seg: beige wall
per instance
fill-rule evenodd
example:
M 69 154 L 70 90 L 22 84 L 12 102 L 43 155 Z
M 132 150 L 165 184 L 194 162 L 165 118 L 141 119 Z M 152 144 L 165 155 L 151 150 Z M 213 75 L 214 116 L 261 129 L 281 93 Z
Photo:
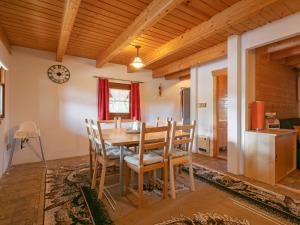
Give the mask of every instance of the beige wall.
M 10 117 L 9 108 L 9 103 L 10 105 L 9 99 L 10 79 L 10 61 L 11 57 L 2 43 L 0 41 L 0 64 L 5 66 L 8 70 L 6 74 L 6 85 L 5 90 L 6 88 L 5 99 L 5 118 L 1 121 L 0 128 L 0 178 L 5 171 L 7 167 L 9 155 L 7 149 L 7 145 L 9 142 L 8 134 L 9 126 L 9 115 Z
M 179 96 L 180 87 L 184 87 L 189 86 L 189 81 L 166 81 L 162 79 L 152 79 L 151 72 L 144 72 L 127 74 L 125 66 L 113 64 L 107 64 L 103 68 L 99 69 L 95 67 L 95 61 L 76 57 L 65 56 L 63 63 L 70 71 L 71 75 L 69 82 L 59 85 L 54 83 L 49 80 L 46 73 L 49 66 L 58 63 L 52 60 L 55 59 L 55 54 L 50 52 L 14 47 L 13 49 L 11 87 L 11 131 L 13 132 L 22 121 L 29 120 L 36 121 L 41 130 L 43 140 L 47 159 L 52 159 L 68 157 L 87 154 L 87 142 L 84 124 L 84 117 L 97 119 L 97 80 L 91 77 L 96 76 L 94 75 L 144 81 L 141 90 L 142 119 L 149 122 L 153 122 L 158 115 L 162 118 L 170 116 L 176 119 L 180 119 L 180 105 Z M 36 143 L 32 142 L 27 148 L 17 152 L 13 163 L 23 163 L 39 160 L 39 149 Z M 162 96 L 158 96 L 158 87 L 160 83 L 162 86 Z

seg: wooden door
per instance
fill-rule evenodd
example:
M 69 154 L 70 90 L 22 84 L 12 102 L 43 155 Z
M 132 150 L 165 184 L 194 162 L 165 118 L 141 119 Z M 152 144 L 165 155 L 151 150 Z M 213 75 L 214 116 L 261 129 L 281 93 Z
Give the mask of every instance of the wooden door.
M 228 106 L 227 83 L 227 69 L 221 69 L 223 70 L 213 71 L 214 81 L 214 136 L 214 145 L 213 156 L 224 159 L 228 158 L 227 157 L 227 112 Z

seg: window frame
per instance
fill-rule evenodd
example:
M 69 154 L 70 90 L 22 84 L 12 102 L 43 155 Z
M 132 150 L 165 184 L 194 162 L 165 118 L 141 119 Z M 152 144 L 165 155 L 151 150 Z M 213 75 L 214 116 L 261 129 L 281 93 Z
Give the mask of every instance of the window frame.
M 2 90 L 2 96 L 1 94 L 2 98 L 2 114 L 0 114 L 0 119 L 4 119 L 5 117 L 5 84 L 1 84 L 0 82 L 0 86 L 2 87 L 1 92 Z
M 0 67 L 0 83 L 1 89 L 0 91 L 2 92 L 1 95 L 1 103 L 2 111 L 1 109 L 2 113 L 0 115 L 0 121 L 4 119 L 5 117 L 5 76 L 6 70 L 2 67 Z
M 109 82 L 109 89 L 116 89 L 125 90 L 129 90 L 129 96 L 131 91 L 131 86 L 130 84 L 122 83 Z M 109 119 L 114 119 L 116 117 L 121 117 L 123 119 L 130 119 L 131 117 L 131 100 L 129 97 L 129 113 L 113 113 L 109 112 Z

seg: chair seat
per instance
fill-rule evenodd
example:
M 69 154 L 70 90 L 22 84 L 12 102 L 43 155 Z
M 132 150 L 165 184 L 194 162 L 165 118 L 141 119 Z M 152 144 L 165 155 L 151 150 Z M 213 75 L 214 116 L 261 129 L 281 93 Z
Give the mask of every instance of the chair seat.
M 120 157 L 120 149 L 118 148 L 112 147 L 110 147 L 106 149 L 106 154 L 109 159 L 119 159 Z M 131 151 L 125 150 L 124 149 L 124 154 L 125 156 L 129 156 L 133 154 Z
M 172 156 L 173 158 L 180 157 L 188 155 L 188 152 L 177 148 L 173 151 Z M 163 156 L 164 151 L 161 149 L 162 150 L 158 150 L 154 151 L 155 153 L 161 156 Z
M 172 152 L 172 157 L 177 158 L 175 157 L 180 157 L 188 155 L 188 152 L 183 150 L 177 149 L 176 148 L 174 152 Z
M 156 163 L 163 162 L 163 157 L 159 155 L 152 152 L 148 153 L 145 153 L 144 156 L 144 165 L 148 165 Z M 132 164 L 136 166 L 139 166 L 139 154 L 135 154 L 131 156 L 126 156 L 124 159 L 127 163 Z
M 14 137 L 16 139 L 34 138 L 38 138 L 40 136 L 40 132 L 38 131 L 23 131 L 19 130 L 15 132 Z

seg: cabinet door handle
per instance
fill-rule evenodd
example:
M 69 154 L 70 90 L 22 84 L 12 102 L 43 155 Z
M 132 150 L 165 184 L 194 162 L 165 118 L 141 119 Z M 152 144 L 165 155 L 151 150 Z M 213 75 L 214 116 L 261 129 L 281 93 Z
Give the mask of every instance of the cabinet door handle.
M 278 157 L 277 153 L 276 155 L 275 153 L 275 161 L 277 161 Z

